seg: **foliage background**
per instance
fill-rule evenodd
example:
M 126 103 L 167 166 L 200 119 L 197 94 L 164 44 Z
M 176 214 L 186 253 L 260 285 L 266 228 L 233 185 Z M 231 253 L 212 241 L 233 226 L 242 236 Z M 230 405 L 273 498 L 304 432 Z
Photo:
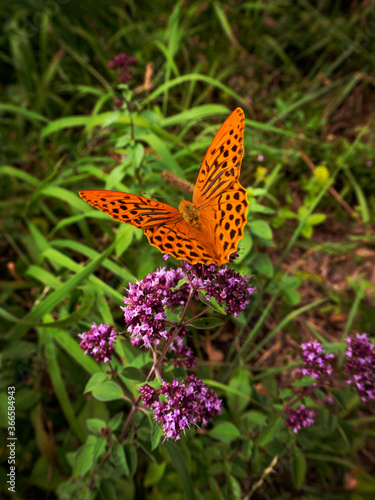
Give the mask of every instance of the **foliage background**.
M 374 150 L 375 5 L 372 1 L 328 2 L 324 1 L 160 2 L 43 0 L 6 3 L 1 8 L 0 63 L 0 161 L 2 267 L 0 307 L 1 337 L 1 432 L 6 439 L 6 387 L 17 386 L 17 498 L 56 498 L 59 485 L 80 472 L 75 453 L 88 437 L 87 418 L 109 420 L 127 407 L 116 401 L 107 404 L 83 393 L 87 379 L 101 369 L 78 349 L 76 334 L 88 329 L 93 321 L 113 323 L 122 331 L 123 287 L 164 264 L 160 255 L 134 227 L 115 224 L 80 200 L 77 191 L 96 187 L 181 198 L 185 193 L 161 175 L 166 170 L 191 183 L 215 130 L 233 108 L 241 105 L 247 117 L 242 182 L 248 188 L 251 203 L 248 226 L 238 271 L 252 275 L 257 292 L 248 311 L 236 320 L 228 320 L 218 330 L 194 331 L 191 341 L 202 361 L 197 375 L 212 383 L 226 402 L 222 422 L 234 425 L 226 436 L 212 428 L 151 450 L 149 425 L 140 418 L 125 448 L 128 470 L 103 476 L 97 498 L 192 498 L 193 492 L 203 498 L 369 498 L 374 494 L 373 410 L 345 389 L 336 412 L 321 408 L 318 425 L 294 438 L 282 426 L 283 392 L 293 384 L 293 368 L 299 363 L 299 343 L 316 337 L 333 351 L 343 349 L 345 336 L 362 331 L 374 333 Z M 138 58 L 129 89 L 117 85 L 116 72 L 108 68 L 108 62 L 121 51 Z M 129 113 L 113 106 L 124 95 L 139 107 Z M 153 63 L 152 89 L 142 89 L 147 63 Z M 123 356 L 131 367 L 138 354 L 123 341 Z M 324 165 L 332 183 L 313 175 L 314 167 Z M 3 480 L 7 472 L 5 447 L 0 471 Z M 273 474 L 266 468 L 278 456 Z

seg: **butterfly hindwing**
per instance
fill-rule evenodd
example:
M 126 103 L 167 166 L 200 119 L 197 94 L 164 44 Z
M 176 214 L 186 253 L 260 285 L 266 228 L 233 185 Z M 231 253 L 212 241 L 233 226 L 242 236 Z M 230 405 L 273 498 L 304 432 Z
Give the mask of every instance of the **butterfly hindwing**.
M 165 224 L 153 227 L 145 228 L 144 232 L 148 238 L 150 244 L 156 247 L 161 251 L 169 254 L 180 260 L 186 260 L 192 264 L 199 263 L 208 264 L 214 262 L 220 265 L 220 261 L 214 252 L 214 246 L 209 244 L 208 236 L 202 239 L 202 233 L 192 227 L 183 220 L 178 221 Z
M 244 228 L 247 222 L 246 214 L 248 207 L 247 193 L 245 187 L 244 189 L 238 181 L 231 188 L 222 193 L 208 206 L 202 209 L 200 213 L 202 221 L 208 220 L 214 222 L 213 231 L 215 235 L 213 240 L 215 252 L 221 263 L 228 262 L 230 255 L 237 251 L 238 241 L 244 237 Z

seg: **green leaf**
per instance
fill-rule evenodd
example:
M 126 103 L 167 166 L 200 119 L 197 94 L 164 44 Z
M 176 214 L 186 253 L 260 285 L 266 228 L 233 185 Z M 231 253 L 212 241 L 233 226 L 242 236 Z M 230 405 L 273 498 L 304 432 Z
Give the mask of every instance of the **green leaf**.
M 100 401 L 111 401 L 125 398 L 121 388 L 113 381 L 107 381 L 99 386 L 92 390 L 92 393 L 95 398 Z
M 75 456 L 73 471 L 73 478 L 78 478 L 82 476 L 89 471 L 93 464 L 94 458 L 94 450 L 97 439 L 96 437 L 91 435 L 88 439 L 86 444 L 85 444 L 79 448 Z
M 94 434 L 100 434 L 102 428 L 107 428 L 107 425 L 105 421 L 101 419 L 97 418 L 86 419 L 86 424 L 89 431 Z
M 293 289 L 298 288 L 301 284 L 301 280 L 298 278 L 294 276 L 283 275 L 280 285 L 280 289 L 284 291 L 289 289 Z
M 130 477 L 133 477 L 137 469 L 138 457 L 137 450 L 136 446 L 132 443 L 127 443 L 124 447 L 125 454 L 127 462 L 129 466 L 129 473 Z
M 253 235 L 260 238 L 265 239 L 271 240 L 273 236 L 272 231 L 270 226 L 266 221 L 260 220 L 254 220 L 249 223 L 250 230 Z
M 94 460 L 96 461 L 105 451 L 106 446 L 107 442 L 107 438 L 105 437 L 99 437 L 96 442 L 95 444 L 94 451 Z
M 230 389 L 234 389 L 242 394 L 246 397 L 240 397 L 234 392 L 228 392 L 227 396 L 228 402 L 232 412 L 236 414 L 240 413 L 248 404 L 251 392 L 249 377 L 250 379 L 248 370 L 240 369 L 231 379 L 229 385 Z
M 261 427 L 265 424 L 266 418 L 266 416 L 262 413 L 255 411 L 248 411 L 250 412 L 246 412 L 243 416 L 244 425 L 248 426 L 249 427 L 257 426 Z
M 188 325 L 198 329 L 210 329 L 215 328 L 223 323 L 224 320 L 220 318 L 209 317 L 207 318 L 200 318 L 190 321 Z
M 268 214 L 270 215 L 275 213 L 275 210 L 265 206 L 257 203 L 256 203 L 253 198 L 249 203 L 249 212 L 252 213 L 259 213 Z
M 144 148 L 142 144 L 138 142 L 135 146 L 134 150 L 132 166 L 136 168 L 138 168 L 140 167 L 144 157 Z
M 296 490 L 300 490 L 305 479 L 306 475 L 307 467 L 307 463 L 305 457 L 301 451 L 297 446 L 294 446 L 292 455 L 293 461 L 292 463 L 293 479 Z
M 115 249 L 116 257 L 120 257 L 129 247 L 134 239 L 134 234 L 137 229 L 128 224 L 120 224 L 117 231 L 115 241 L 115 245 L 116 243 Z
M 286 399 L 291 397 L 293 393 L 290 388 L 285 388 L 281 390 L 279 395 L 280 399 Z
M 118 500 L 117 489 L 115 486 L 114 481 L 111 479 L 104 479 L 102 478 L 100 483 L 99 490 L 99 495 L 97 498 L 101 500 Z M 91 500 L 90 497 L 87 497 L 87 500 Z M 118 486 L 117 483 L 116 486 Z
M 217 475 L 225 473 L 225 468 L 224 463 L 220 462 L 215 462 L 217 463 L 214 463 L 208 467 L 207 472 L 210 476 L 217 476 Z
M 123 416 L 123 412 L 119 412 L 110 420 L 108 425 L 111 430 L 114 431 L 118 428 L 123 420 L 124 414 Z
M 231 474 L 228 478 L 230 490 L 230 498 L 234 500 L 241 500 L 241 486 L 237 479 L 232 475 Z
M 140 382 L 144 382 L 146 379 L 146 375 L 139 369 L 132 366 L 131 366 L 124 368 L 121 373 L 128 379 L 131 380 L 135 380 Z
M 272 262 L 270 258 L 267 254 L 263 253 L 259 253 L 251 263 L 251 267 L 253 270 L 262 274 L 268 278 L 272 278 L 273 274 L 273 266 Z
M 207 291 L 201 291 L 203 290 L 199 291 L 199 299 L 205 304 L 211 307 L 218 312 L 223 315 L 227 315 L 226 311 L 224 310 L 222 306 L 218 304 L 215 298 L 211 296 L 210 300 L 206 299 Z
M 196 500 L 193 482 L 186 464 L 184 456 L 180 449 L 177 445 L 170 441 L 166 441 L 164 446 L 169 455 L 170 455 L 172 464 L 175 468 L 177 472 L 179 479 L 185 495 L 185 500 Z
M 189 282 L 187 278 L 186 277 L 181 279 L 180 279 L 177 284 L 176 287 L 172 288 L 171 289 L 172 292 L 177 291 L 180 287 L 186 283 L 188 283 Z
M 162 477 L 164 473 L 166 465 L 165 461 L 164 463 L 159 464 L 155 463 L 150 463 L 148 467 L 147 468 L 143 483 L 144 487 L 149 487 L 158 483 Z
M 225 443 L 229 443 L 239 438 L 241 434 L 239 430 L 235 425 L 230 422 L 224 422 L 215 426 L 209 433 L 213 437 L 220 441 Z
M 314 384 L 316 384 L 316 379 L 310 376 L 306 376 L 301 379 L 297 380 L 294 380 L 291 385 L 294 387 L 305 387 L 310 386 Z
M 122 468 L 126 476 L 129 477 L 130 473 L 129 468 L 124 450 L 123 446 L 119 443 L 115 443 L 114 448 L 113 446 L 112 460 L 114 464 L 114 465 L 119 466 Z
M 289 208 L 285 207 L 281 207 L 277 212 L 278 217 L 283 218 L 281 219 L 290 218 L 296 218 L 298 217 L 297 214 L 290 210 Z
M 84 394 L 90 392 L 97 387 L 98 387 L 104 383 L 108 378 L 106 374 L 102 372 L 99 372 L 92 375 L 86 385 L 84 390 Z
M 240 95 L 234 92 L 231 88 L 226 86 L 216 79 L 209 76 L 204 75 L 197 73 L 192 73 L 177 77 L 159 85 L 153 92 L 149 94 L 143 102 L 143 106 L 150 102 L 153 102 L 157 96 L 161 95 L 165 92 L 171 88 L 175 86 L 181 85 L 186 82 L 191 82 L 200 81 L 205 82 L 208 86 L 221 89 L 224 93 L 233 97 L 237 102 L 241 103 L 243 99 L 242 99 Z M 223 107 L 223 114 L 228 115 L 228 110 Z M 262 126 L 263 124 L 256 122 L 251 122 L 256 126 Z M 279 131 L 281 129 L 276 129 Z
M 38 392 L 30 389 L 21 389 L 17 391 L 16 399 L 17 407 L 17 411 L 24 411 L 29 410 L 36 405 L 36 403 L 40 400 L 42 396 L 39 390 Z
M 158 445 L 162 436 L 162 429 L 160 425 L 153 419 L 152 421 L 151 432 L 151 449 L 152 451 L 157 448 Z
M 278 430 L 283 424 L 283 420 L 279 417 L 275 418 L 277 417 L 271 419 L 269 423 L 265 424 L 265 426 L 262 431 L 258 439 L 258 445 L 261 446 L 265 446 L 276 437 Z
M 307 223 L 312 225 L 316 225 L 320 224 L 326 220 L 326 215 L 324 214 L 319 214 L 315 213 L 317 214 L 313 214 L 308 217 Z
M 242 453 L 243 454 L 246 461 L 247 461 L 250 459 L 254 445 L 254 441 L 250 439 L 246 439 L 248 440 L 243 441 L 241 449 Z

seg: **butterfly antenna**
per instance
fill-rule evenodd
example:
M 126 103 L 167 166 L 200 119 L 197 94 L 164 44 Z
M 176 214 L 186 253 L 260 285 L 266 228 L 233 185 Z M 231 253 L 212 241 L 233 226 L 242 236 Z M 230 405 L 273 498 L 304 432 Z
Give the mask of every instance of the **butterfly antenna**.
M 190 182 L 186 189 L 184 193 L 184 198 L 185 198 L 187 193 L 193 193 L 194 189 L 194 184 L 191 182 Z

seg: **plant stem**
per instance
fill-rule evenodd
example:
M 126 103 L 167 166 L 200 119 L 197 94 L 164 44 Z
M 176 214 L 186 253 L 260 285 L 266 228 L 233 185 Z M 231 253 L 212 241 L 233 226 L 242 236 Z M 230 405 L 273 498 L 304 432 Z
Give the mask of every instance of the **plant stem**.
M 186 315 L 191 301 L 194 293 L 193 287 L 191 287 L 188 298 L 185 305 L 180 321 L 176 325 L 164 347 L 159 357 L 154 356 L 154 363 L 146 379 L 146 383 L 150 381 L 156 373 L 158 376 L 158 368 L 176 337 L 184 325 L 184 319 Z M 141 396 L 140 395 L 134 403 L 133 403 L 123 428 L 119 437 L 119 442 L 122 442 L 130 425 L 133 416 L 138 407 L 141 400 Z

